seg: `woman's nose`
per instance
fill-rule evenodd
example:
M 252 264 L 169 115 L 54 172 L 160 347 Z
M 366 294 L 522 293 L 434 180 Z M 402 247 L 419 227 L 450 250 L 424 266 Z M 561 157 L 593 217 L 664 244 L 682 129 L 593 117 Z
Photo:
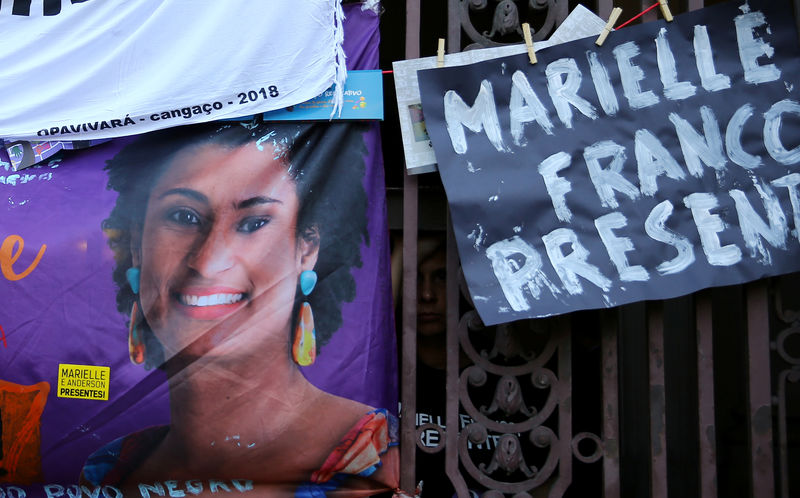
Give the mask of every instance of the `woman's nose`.
M 199 239 L 198 245 L 189 257 L 188 266 L 204 276 L 210 276 L 225 271 L 233 266 L 234 258 L 234 251 L 230 242 L 222 231 L 217 229 L 212 228 L 205 236 Z
M 429 282 L 427 282 L 422 278 L 420 284 L 418 291 L 420 301 L 425 302 L 430 302 L 434 301 L 436 297 L 432 287 Z

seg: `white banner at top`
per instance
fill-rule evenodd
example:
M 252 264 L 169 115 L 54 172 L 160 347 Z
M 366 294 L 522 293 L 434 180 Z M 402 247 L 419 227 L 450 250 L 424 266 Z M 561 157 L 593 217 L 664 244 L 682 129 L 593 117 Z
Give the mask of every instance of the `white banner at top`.
M 346 73 L 342 48 L 342 14 L 340 0 L 212 0 L 10 0 L 0 2 L 0 137 L 13 140 L 87 140 L 138 134 L 161 128 L 261 113 L 301 103 L 318 95 L 335 83 L 341 89 Z

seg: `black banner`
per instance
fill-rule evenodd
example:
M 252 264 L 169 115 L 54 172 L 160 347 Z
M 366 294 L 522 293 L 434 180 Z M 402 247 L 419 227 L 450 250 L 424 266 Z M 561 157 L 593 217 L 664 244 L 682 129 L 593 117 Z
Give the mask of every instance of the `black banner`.
M 634 301 L 671 298 L 709 287 L 741 283 L 800 269 L 800 90 L 798 40 L 791 11 L 785 1 L 730 2 L 679 16 L 672 22 L 658 21 L 614 31 L 600 48 L 591 37 L 538 52 L 538 64 L 531 66 L 525 54 L 470 65 L 421 71 L 419 77 L 425 118 L 449 200 L 459 252 L 474 303 L 486 324 L 625 304 Z

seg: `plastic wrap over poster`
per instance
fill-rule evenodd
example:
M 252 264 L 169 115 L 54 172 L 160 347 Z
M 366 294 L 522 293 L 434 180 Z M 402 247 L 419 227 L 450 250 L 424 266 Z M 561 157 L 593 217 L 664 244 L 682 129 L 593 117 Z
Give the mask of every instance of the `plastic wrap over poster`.
M 42 0 L 10 0 L 0 2 L 0 28 L 5 40 L 0 46 L 0 137 L 28 141 L 75 141 L 130 136 L 164 128 L 256 114 L 304 102 L 322 93 L 335 82 L 342 89 L 346 76 L 343 48 L 343 11 L 339 0 L 271 1 L 267 3 L 238 0 L 219 2 L 188 0 L 142 0 L 134 2 L 91 0 Z M 341 105 L 342 93 L 335 92 Z
M 657 21 L 615 31 L 600 48 L 589 38 L 547 49 L 532 66 L 525 56 L 513 56 L 466 66 L 422 71 L 419 76 L 424 112 L 451 208 L 457 244 L 471 295 L 484 322 L 491 324 L 594 308 L 611 307 L 639 300 L 672 298 L 709 287 L 741 283 L 800 269 L 800 57 L 793 17 L 786 1 L 754 1 L 725 3 L 679 16 L 671 23 Z
M 375 85 L 376 91 L 364 92 L 357 85 L 361 79 L 360 73 L 378 69 L 378 50 L 379 40 L 378 17 L 372 10 L 361 10 L 361 4 L 349 4 L 341 6 L 345 17 L 342 23 L 345 37 L 342 44 L 346 58 L 346 65 L 350 76 L 344 89 L 342 115 L 337 117 L 344 119 L 382 119 L 382 87 Z M 102 143 L 105 139 L 95 140 L 79 140 L 67 133 L 62 139 L 46 140 L 7 140 L 2 144 L 8 156 L 5 160 L 16 171 L 32 166 L 50 158 L 62 150 L 74 150 L 86 148 Z M 170 111 L 170 122 L 164 122 L 165 127 L 180 125 L 190 118 L 196 109 L 188 108 Z M 323 118 L 328 121 L 336 99 L 332 87 L 323 92 L 326 101 L 325 112 L 320 112 L 308 119 Z M 0 20 L 7 9 L 13 9 L 13 3 L 0 3 Z M 269 112 L 264 120 L 275 120 L 275 113 Z M 257 99 L 258 95 L 248 92 L 248 100 Z M 14 133 L 18 133 L 20 128 L 19 124 L 13 124 Z M 60 0 L 46 2 L 60 7 Z M 277 109 L 276 113 L 289 114 L 288 110 Z M 37 8 L 22 1 L 20 9 L 23 5 L 33 9 Z M 138 134 L 141 130 L 135 130 L 121 135 Z M 179 115 L 180 119 L 173 122 L 172 118 Z M 181 78 L 190 78 L 191 74 L 186 74 Z M 41 133 L 46 137 L 51 134 L 49 128 L 47 134 Z M 251 119 L 250 114 L 241 120 Z M 318 100 L 319 96 L 315 95 L 312 101 Z M 6 166 L 0 161 L 0 167 Z M 356 70 L 352 75 L 349 70 Z M 352 91 L 348 95 L 348 88 Z
M 376 129 L 365 125 L 284 123 L 260 124 L 225 122 L 182 127 L 109 142 L 20 172 L 15 180 L 1 183 L 2 219 L 0 226 L 0 439 L 0 491 L 8 497 L 311 496 L 362 496 L 397 486 L 396 364 L 390 287 L 383 173 Z

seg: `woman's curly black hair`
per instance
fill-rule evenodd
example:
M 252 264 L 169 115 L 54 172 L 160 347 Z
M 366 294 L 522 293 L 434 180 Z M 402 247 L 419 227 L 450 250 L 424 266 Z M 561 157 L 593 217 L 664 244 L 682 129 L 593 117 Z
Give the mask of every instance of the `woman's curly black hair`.
M 310 227 L 317 226 L 320 243 L 318 260 L 314 268 L 318 276 L 318 282 L 311 294 L 305 298 L 312 305 L 318 346 L 324 345 L 342 323 L 341 304 L 355 299 L 355 281 L 350 272 L 351 267 L 361 267 L 360 247 L 362 242 L 369 243 L 366 218 L 367 198 L 363 185 L 365 145 L 362 136 L 364 129 L 359 125 L 340 123 L 217 123 L 172 128 L 144 135 L 121 150 L 106 166 L 109 177 L 107 188 L 119 192 L 115 206 L 102 226 L 115 257 L 114 280 L 117 286 L 117 309 L 124 314 L 129 314 L 136 298 L 124 274 L 132 266 L 131 241 L 132 233 L 141 233 L 151 189 L 179 153 L 193 147 L 212 145 L 232 149 L 250 143 L 260 146 L 264 143 L 285 154 L 289 173 L 295 182 L 299 203 L 297 233 L 299 237 Z M 143 324 L 142 328 L 147 352 L 145 367 L 160 366 L 164 360 L 162 347 L 147 325 Z M 298 289 L 293 317 L 297 314 L 302 295 Z

